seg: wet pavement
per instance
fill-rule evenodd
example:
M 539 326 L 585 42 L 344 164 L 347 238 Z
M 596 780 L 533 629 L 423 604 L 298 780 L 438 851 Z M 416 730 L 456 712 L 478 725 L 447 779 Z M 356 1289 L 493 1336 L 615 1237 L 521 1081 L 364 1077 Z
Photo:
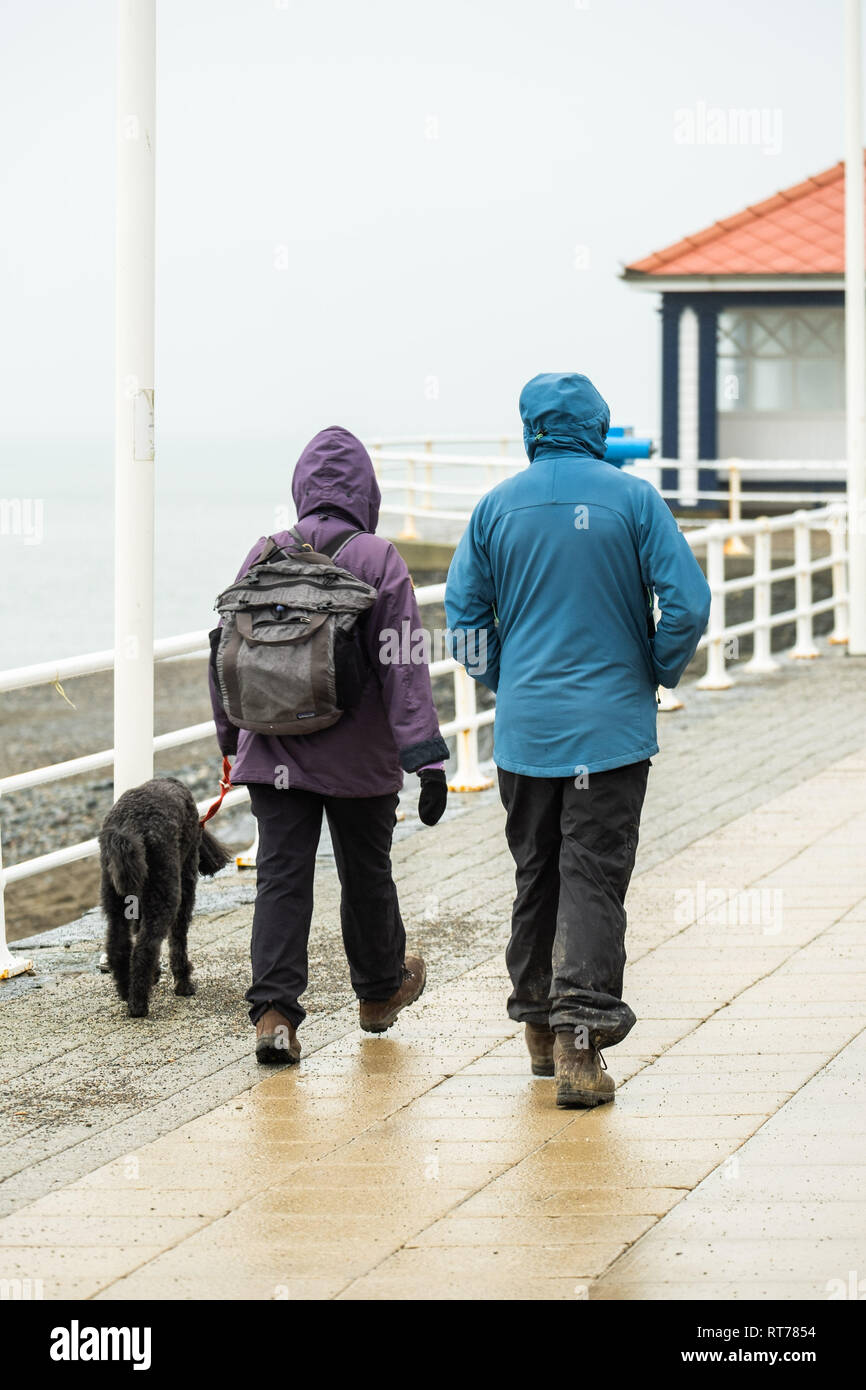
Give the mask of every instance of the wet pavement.
M 252 885 L 231 875 L 202 890 L 190 945 L 201 987 L 194 1000 L 177 1000 L 164 980 L 148 1020 L 128 1020 L 98 969 L 99 914 L 39 941 L 36 976 L 3 987 L 0 1279 L 39 1280 L 45 1298 L 618 1299 L 852 1297 L 866 1266 L 866 667 L 826 649 L 819 663 L 788 663 L 776 676 L 715 695 L 686 688 L 686 711 L 663 718 L 630 900 L 626 996 L 640 1019 L 629 1038 L 606 1056 L 619 1087 L 615 1104 L 589 1113 L 556 1110 L 551 1081 L 531 1078 L 520 1030 L 505 1016 L 504 948 L 513 878 L 495 792 L 455 798 L 447 820 L 434 831 L 419 830 L 408 812 L 393 859 L 410 938 L 429 957 L 429 989 L 385 1037 L 360 1034 L 340 948 L 333 862 L 320 862 L 303 1063 L 263 1075 L 252 1059 L 243 1006 Z

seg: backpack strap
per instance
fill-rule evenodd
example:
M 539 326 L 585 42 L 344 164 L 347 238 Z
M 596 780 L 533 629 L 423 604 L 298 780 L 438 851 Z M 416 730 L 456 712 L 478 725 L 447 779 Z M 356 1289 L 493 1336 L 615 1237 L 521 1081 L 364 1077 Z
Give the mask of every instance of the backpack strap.
M 266 538 L 261 552 L 253 564 L 257 565 L 271 559 L 276 554 L 286 554 L 285 549 L 277 544 L 274 538 L 270 536 Z M 289 532 L 295 539 L 300 549 L 312 551 L 313 547 L 306 541 L 296 527 L 292 527 Z
M 364 533 L 358 529 L 351 529 L 340 532 L 326 545 L 319 547 L 317 551 L 310 543 L 306 541 L 296 526 L 290 527 L 290 533 L 296 540 L 300 549 L 310 552 L 314 552 L 334 561 L 347 543 L 357 535 Z M 261 553 L 255 563 L 260 563 L 266 560 L 276 551 L 281 549 L 272 537 L 268 537 Z
M 327 545 L 319 547 L 321 552 L 334 562 L 345 546 L 352 539 L 363 532 L 358 529 L 352 529 L 338 533 Z
M 290 527 L 290 533 L 297 541 L 301 549 L 311 551 L 315 548 L 307 542 L 299 531 L 296 526 Z
M 259 555 L 253 563 L 253 565 L 257 565 L 269 559 L 275 551 L 279 549 L 273 537 L 268 536 Z

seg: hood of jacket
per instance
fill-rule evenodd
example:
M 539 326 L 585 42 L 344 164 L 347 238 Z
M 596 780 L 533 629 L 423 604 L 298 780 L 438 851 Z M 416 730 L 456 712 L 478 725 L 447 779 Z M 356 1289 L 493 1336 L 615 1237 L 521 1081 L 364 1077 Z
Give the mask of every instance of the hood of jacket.
M 299 520 L 317 510 L 338 515 L 364 531 L 375 532 L 378 520 L 381 494 L 369 453 L 361 441 L 348 430 L 335 426 L 320 431 L 303 450 L 295 467 L 292 482 L 292 494 Z
M 537 453 L 564 451 L 580 453 L 603 460 L 610 418 L 608 405 L 589 379 L 580 373 L 542 373 L 530 380 L 521 393 L 519 407 L 524 429 L 524 441 L 528 459 L 532 462 Z

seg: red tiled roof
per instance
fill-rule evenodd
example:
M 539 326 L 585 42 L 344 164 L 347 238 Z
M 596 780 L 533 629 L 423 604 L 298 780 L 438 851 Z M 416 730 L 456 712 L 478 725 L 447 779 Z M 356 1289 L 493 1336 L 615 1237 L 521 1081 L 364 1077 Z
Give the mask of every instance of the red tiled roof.
M 837 274 L 844 273 L 844 163 L 837 165 L 641 260 L 625 267 L 626 276 L 662 276 Z

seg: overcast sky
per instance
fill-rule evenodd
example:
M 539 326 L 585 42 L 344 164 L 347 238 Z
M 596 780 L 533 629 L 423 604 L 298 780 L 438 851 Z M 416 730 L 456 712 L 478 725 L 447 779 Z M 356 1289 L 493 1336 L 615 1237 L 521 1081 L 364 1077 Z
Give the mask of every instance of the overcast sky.
M 680 0 L 204 0 L 158 2 L 158 318 L 157 411 L 159 435 L 167 439 L 296 440 L 336 421 L 363 433 L 515 430 L 519 387 L 538 370 L 575 369 L 593 376 L 620 423 L 654 427 L 658 416 L 658 300 L 618 283 L 619 267 L 842 158 L 842 0 L 754 0 L 712 5 Z M 6 251 L 0 318 L 0 439 L 109 439 L 113 426 L 114 7 L 110 0 L 0 0 L 0 232 Z M 698 143 L 705 108 L 759 108 L 769 137 L 747 146 Z M 683 111 L 696 115 L 695 143 L 684 143 Z

